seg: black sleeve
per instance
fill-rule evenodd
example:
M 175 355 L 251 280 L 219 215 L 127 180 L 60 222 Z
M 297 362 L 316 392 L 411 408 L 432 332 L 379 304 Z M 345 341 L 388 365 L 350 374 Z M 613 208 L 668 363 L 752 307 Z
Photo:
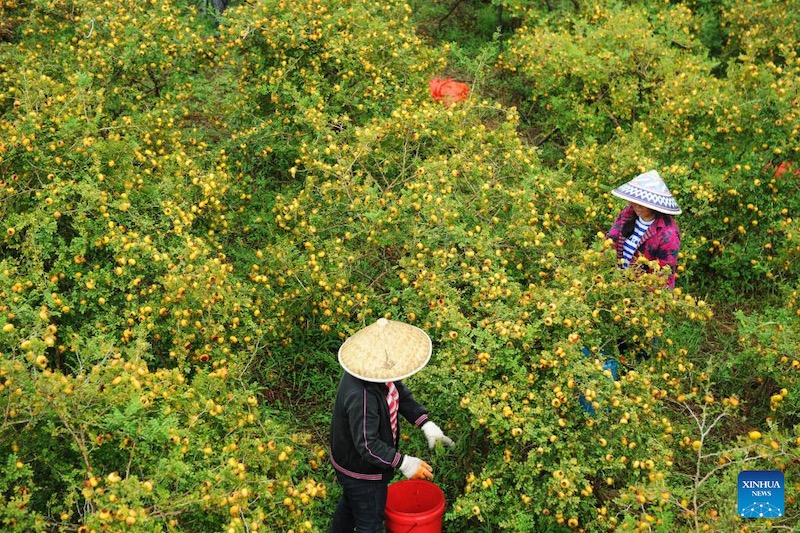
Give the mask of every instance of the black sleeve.
M 399 413 L 407 420 L 416 426 L 421 427 L 424 423 L 428 421 L 428 414 L 426 409 L 416 401 L 411 392 L 400 380 L 395 382 L 398 391 L 400 402 Z

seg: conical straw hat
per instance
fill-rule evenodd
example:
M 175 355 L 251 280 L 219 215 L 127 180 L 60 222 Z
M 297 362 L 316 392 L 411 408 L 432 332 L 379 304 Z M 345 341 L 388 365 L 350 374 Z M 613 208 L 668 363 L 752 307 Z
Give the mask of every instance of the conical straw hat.
M 427 365 L 432 352 L 432 345 L 429 336 L 421 329 L 402 322 L 382 318 L 360 330 L 345 341 L 340 347 L 337 358 L 345 371 L 358 378 L 366 381 L 384 383 L 403 379 L 416 373 Z
M 670 191 L 659 174 L 656 170 L 652 170 L 638 176 L 625 184 L 611 191 L 613 195 L 662 213 L 676 215 L 682 212 Z

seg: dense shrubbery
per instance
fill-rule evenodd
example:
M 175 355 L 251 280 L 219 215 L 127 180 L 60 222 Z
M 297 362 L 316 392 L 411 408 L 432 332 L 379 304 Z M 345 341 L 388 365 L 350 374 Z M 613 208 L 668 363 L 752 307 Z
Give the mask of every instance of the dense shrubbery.
M 9 531 L 168 531 L 325 530 L 337 491 L 324 457 L 327 416 L 339 369 L 334 355 L 343 338 L 382 315 L 424 327 L 435 343 L 434 359 L 410 385 L 458 444 L 455 450 L 430 451 L 412 434 L 406 449 L 429 457 L 448 499 L 446 531 L 744 530 L 763 526 L 736 517 L 736 474 L 745 467 L 785 470 L 788 514 L 774 524 L 797 526 L 799 322 L 798 276 L 798 111 L 797 14 L 781 2 L 491 2 L 463 2 L 447 21 L 452 36 L 462 22 L 473 29 L 499 6 L 516 27 L 494 63 L 495 42 L 473 52 L 474 39 L 439 46 L 418 37 L 418 22 L 433 38 L 438 4 L 320 0 L 296 3 L 267 0 L 232 5 L 218 18 L 186 1 L 0 0 L 0 450 L 0 523 Z M 682 207 L 683 249 L 675 292 L 663 289 L 663 272 L 637 276 L 618 270 L 604 234 L 621 205 L 607 191 L 649 167 L 661 170 Z M 452 108 L 438 105 L 426 94 L 430 76 L 460 71 L 478 92 Z M 618 381 L 602 368 L 609 356 L 620 361 Z M 630 340 L 633 350 L 618 354 L 620 339 Z
M 513 73 L 525 106 L 531 106 L 531 127 L 547 132 L 557 129 L 565 147 L 550 155 L 569 165 L 579 185 L 604 191 L 642 169 L 656 166 L 664 170 L 687 213 L 696 219 L 684 229 L 685 275 L 703 290 L 723 292 L 746 283 L 756 291 L 796 279 L 797 237 L 792 216 L 798 207 L 794 180 L 785 176 L 774 178 L 768 166 L 792 159 L 797 146 L 797 51 L 771 40 L 748 42 L 750 48 L 773 45 L 766 61 L 757 49 L 740 50 L 738 41 L 745 32 L 764 31 L 759 24 L 775 14 L 745 19 L 735 15 L 738 7 L 731 7 L 720 21 L 731 35 L 727 44 L 734 59 L 722 67 L 716 59 L 707 57 L 696 35 L 698 22 L 687 6 L 677 4 L 653 11 L 637 6 L 622 8 L 604 6 L 575 13 L 567 24 L 559 17 L 553 23 L 520 28 L 500 61 L 500 67 Z

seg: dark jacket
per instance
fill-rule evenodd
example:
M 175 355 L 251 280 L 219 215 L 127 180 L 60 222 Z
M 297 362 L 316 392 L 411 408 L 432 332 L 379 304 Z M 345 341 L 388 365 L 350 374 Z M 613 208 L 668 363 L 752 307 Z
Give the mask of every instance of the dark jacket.
M 399 467 L 404 456 L 397 451 L 397 443 L 392 435 L 387 400 L 388 386 L 384 383 L 376 383 L 363 381 L 345 372 L 340 381 L 333 411 L 330 434 L 331 462 L 338 472 L 356 479 L 389 482 L 394 475 L 394 469 Z M 394 381 L 399 394 L 399 414 L 416 426 L 422 426 L 428 419 L 426 409 L 416 402 L 408 388 L 400 381 Z

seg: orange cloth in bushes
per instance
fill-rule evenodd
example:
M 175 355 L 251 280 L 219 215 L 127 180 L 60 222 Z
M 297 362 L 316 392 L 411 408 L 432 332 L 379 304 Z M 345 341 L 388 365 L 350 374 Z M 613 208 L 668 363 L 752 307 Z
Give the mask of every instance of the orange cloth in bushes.
M 469 94 L 469 86 L 461 82 L 454 81 L 450 78 L 432 78 L 429 83 L 430 91 L 431 95 L 435 101 L 444 103 L 445 105 L 450 106 L 456 102 L 461 101 L 467 98 Z
M 800 175 L 800 168 L 798 168 L 792 162 L 788 161 L 783 161 L 778 164 L 768 163 L 764 170 L 768 172 L 773 171 L 773 176 L 776 178 L 780 178 L 787 172 L 792 172 L 792 174 L 796 176 Z

